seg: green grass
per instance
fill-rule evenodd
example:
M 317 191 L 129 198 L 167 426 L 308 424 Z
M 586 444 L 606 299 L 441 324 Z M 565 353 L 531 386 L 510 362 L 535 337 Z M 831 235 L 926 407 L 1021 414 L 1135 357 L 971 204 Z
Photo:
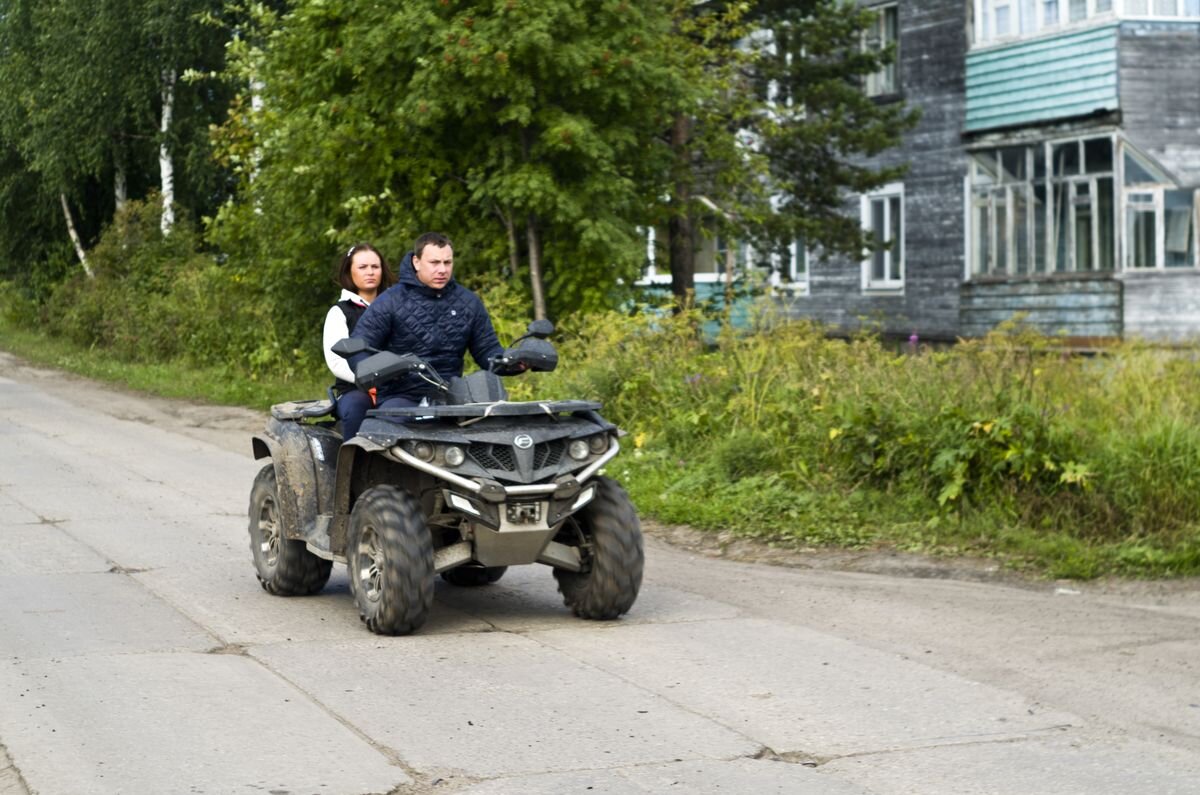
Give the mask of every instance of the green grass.
M 324 372 L 291 377 L 271 376 L 258 378 L 234 368 L 196 367 L 177 362 L 151 363 L 123 361 L 101 349 L 84 349 L 65 340 L 47 337 L 16 328 L 0 319 L 0 347 L 33 364 L 56 368 L 101 382 L 150 394 L 218 405 L 242 406 L 265 411 L 274 403 L 298 399 L 323 397 L 332 379 Z

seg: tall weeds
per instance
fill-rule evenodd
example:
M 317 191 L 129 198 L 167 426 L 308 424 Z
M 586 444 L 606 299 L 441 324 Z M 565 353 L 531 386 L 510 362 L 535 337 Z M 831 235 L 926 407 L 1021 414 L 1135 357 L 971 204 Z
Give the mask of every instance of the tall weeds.
M 1017 564 L 1031 560 L 1049 573 L 1074 577 L 1126 571 L 1165 574 L 1200 571 L 1200 385 L 1195 348 L 1166 350 L 1128 342 L 1092 359 L 1061 352 L 1050 339 L 1009 324 L 985 338 L 942 349 L 911 345 L 896 349 L 875 338 L 831 339 L 817 326 L 759 316 L 754 334 L 726 329 L 705 341 L 699 315 L 646 311 L 586 317 L 559 335 L 562 369 L 538 385 L 538 392 L 592 396 L 605 402 L 605 414 L 629 431 L 633 449 L 616 466 L 643 510 L 670 521 L 733 529 L 778 541 L 864 545 L 883 543 L 925 550 L 955 550 L 1000 555 Z

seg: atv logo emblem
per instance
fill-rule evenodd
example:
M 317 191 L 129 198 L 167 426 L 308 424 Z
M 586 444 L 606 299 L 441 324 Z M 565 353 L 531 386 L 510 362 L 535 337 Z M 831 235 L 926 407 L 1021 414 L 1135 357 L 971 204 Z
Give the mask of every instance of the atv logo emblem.
M 533 439 L 528 434 L 520 434 L 515 437 L 513 441 L 514 445 L 519 449 L 526 450 L 533 446 Z

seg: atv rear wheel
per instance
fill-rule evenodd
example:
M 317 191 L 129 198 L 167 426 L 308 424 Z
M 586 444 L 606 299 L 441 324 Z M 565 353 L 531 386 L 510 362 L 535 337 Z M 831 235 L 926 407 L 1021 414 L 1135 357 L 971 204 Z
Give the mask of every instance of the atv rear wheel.
M 315 594 L 324 587 L 331 575 L 332 563 L 309 552 L 303 541 L 288 538 L 279 504 L 278 485 L 273 465 L 268 464 L 257 474 L 251 493 L 249 511 L 249 528 L 250 542 L 257 578 L 264 589 L 273 594 L 284 596 Z
M 361 617 L 372 632 L 388 635 L 407 635 L 423 625 L 432 606 L 434 569 L 432 540 L 417 500 L 405 491 L 389 485 L 378 485 L 360 495 L 351 513 L 347 554 L 352 592 Z
M 602 620 L 614 619 L 628 611 L 636 600 L 643 576 L 644 554 L 642 534 L 637 514 L 624 489 L 614 479 L 599 476 L 596 480 L 596 494 L 592 501 L 566 522 L 560 537 L 563 543 L 578 544 L 583 564 L 580 573 L 556 568 L 554 574 L 565 603 L 577 615 L 585 619 Z
M 454 585 L 461 587 L 477 587 L 492 584 L 500 580 L 507 570 L 507 566 L 486 567 L 476 564 L 465 564 L 441 573 L 442 579 Z

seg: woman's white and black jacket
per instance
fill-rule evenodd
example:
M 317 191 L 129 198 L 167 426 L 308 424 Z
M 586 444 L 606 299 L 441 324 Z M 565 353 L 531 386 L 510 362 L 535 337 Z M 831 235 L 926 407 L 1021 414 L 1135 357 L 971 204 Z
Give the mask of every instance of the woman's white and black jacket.
M 339 301 L 332 306 L 326 315 L 323 330 L 323 348 L 326 364 L 337 380 L 333 386 L 334 394 L 340 395 L 355 388 L 354 376 L 349 363 L 345 358 L 332 352 L 331 348 L 337 342 L 350 336 L 370 303 L 354 292 L 343 289 Z

